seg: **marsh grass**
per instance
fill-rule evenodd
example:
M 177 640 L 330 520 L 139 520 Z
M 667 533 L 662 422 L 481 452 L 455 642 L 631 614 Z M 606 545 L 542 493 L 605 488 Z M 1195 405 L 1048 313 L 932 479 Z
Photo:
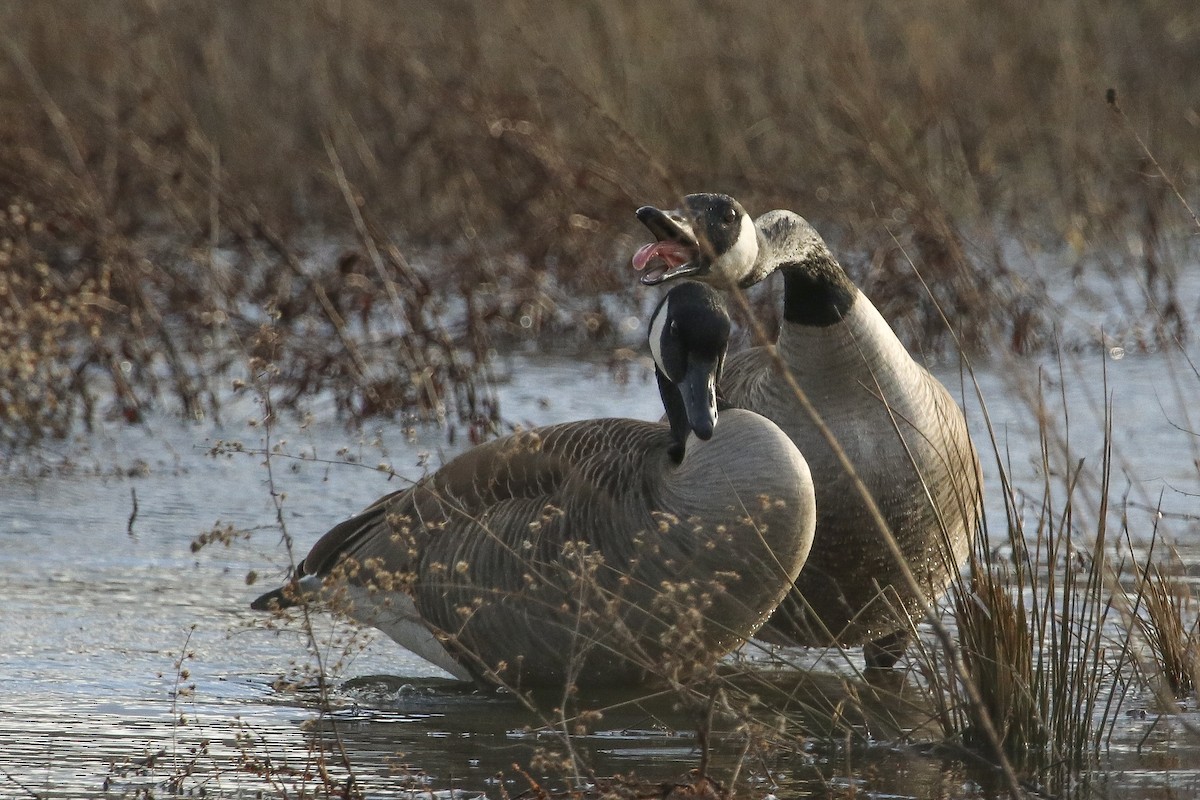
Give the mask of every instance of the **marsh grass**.
M 974 680 L 984 704 L 955 703 L 940 720 L 946 735 L 987 753 L 991 744 L 978 733 L 980 719 L 986 714 L 1001 737 L 1002 754 L 1034 789 L 1057 795 L 1086 793 L 1086 786 L 1132 682 L 1131 641 L 1114 636 L 1117 567 L 1110 561 L 1109 502 L 1111 467 L 1111 412 L 1105 416 L 1104 444 L 1098 459 L 1101 476 L 1094 530 L 1086 533 L 1079 524 L 1087 516 L 1076 509 L 1085 502 L 1079 483 L 1084 460 L 1060 473 L 1052 468 L 1045 410 L 1040 408 L 1043 496 L 1027 514 L 1022 511 L 1007 479 L 1003 479 L 1008 520 L 1006 546 L 997 547 L 986 535 L 978 539 L 971 555 L 969 576 L 952 591 L 958 635 L 967 671 L 946 685 L 953 690 L 959 680 Z M 1053 474 L 1061 474 L 1058 490 L 1050 483 Z
M 132 237 L 113 229 L 110 218 L 94 209 L 63 209 L 61 202 L 78 188 L 26 183 L 20 194 L 44 193 L 42 199 L 15 200 L 0 217 L 7 265 L 0 273 L 0 353 L 0 447 L 27 446 L 114 421 L 138 423 L 150 405 L 175 407 L 185 418 L 221 417 L 226 385 L 244 386 L 270 365 L 277 390 L 271 399 L 275 410 L 301 413 L 318 394 L 328 396 L 348 421 L 380 416 L 465 427 L 472 436 L 485 437 L 499 419 L 494 397 L 480 376 L 488 346 L 486 329 L 451 331 L 444 325 L 446 296 L 436 296 L 396 246 L 364 220 L 360 240 L 320 260 L 303 256 L 240 201 L 227 198 L 221 210 L 234 228 L 222 246 L 171 253 L 175 246 Z M 252 355 L 247 361 L 235 357 L 243 349 Z
M 1200 620 L 1196 612 L 1196 601 L 1193 588 L 1180 580 L 1173 564 L 1155 561 L 1153 546 L 1142 563 L 1135 562 L 1135 600 L 1128 614 L 1131 625 L 1146 643 L 1146 653 L 1152 667 L 1151 674 L 1156 690 L 1170 698 L 1187 698 L 1195 693 L 1200 666 L 1197 631 Z
M 146 404 L 176 404 L 185 416 L 220 414 L 220 382 L 247 376 L 228 357 L 231 340 L 251 340 L 269 316 L 283 408 L 325 389 L 349 418 L 401 414 L 453 419 L 482 436 L 496 420 L 478 370 L 495 341 L 609 342 L 622 319 L 640 307 L 623 263 L 635 240 L 631 209 L 704 188 L 731 192 L 756 209 L 784 206 L 803 210 L 846 258 L 849 269 L 910 341 L 934 355 L 951 345 L 938 306 L 957 321 L 966 349 L 1036 352 L 1054 335 L 1038 253 L 1063 247 L 1060 271 L 1144 272 L 1154 307 L 1176 312 L 1145 346 L 1186 330 L 1186 301 L 1178 296 L 1172 232 L 1189 223 L 1171 200 L 1194 186 L 1198 34 L 1183 0 L 1038 9 L 932 0 L 886 8 L 868 2 L 744 8 L 680 1 L 668 15 L 627 3 L 552 9 L 542 2 L 425 4 L 352 0 L 334 5 L 108 3 L 4 5 L 0 84 L 10 112 L 0 124 L 0 257 L 7 301 L 0 304 L 0 437 L 6 445 L 28 444 L 110 419 L 138 420 Z M 903 252 L 914 252 L 928 272 L 929 292 L 911 284 Z M 1132 319 L 1147 312 L 1139 298 L 1123 298 Z M 1104 104 L 1111 84 L 1121 103 Z

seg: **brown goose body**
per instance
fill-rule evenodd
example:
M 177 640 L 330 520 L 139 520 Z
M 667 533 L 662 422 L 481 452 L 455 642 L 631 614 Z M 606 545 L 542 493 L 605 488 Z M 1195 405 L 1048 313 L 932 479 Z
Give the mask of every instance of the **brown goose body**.
M 756 631 L 791 588 L 811 546 L 816 513 L 811 475 L 796 446 L 775 424 L 741 408 L 720 413 L 719 425 L 693 424 L 695 416 L 716 418 L 714 386 L 728 333 L 728 316 L 723 317 L 720 350 L 707 360 L 687 357 L 672 339 L 690 327 L 686 318 L 665 322 L 657 313 L 651 329 L 662 338 L 653 349 L 671 425 L 625 419 L 586 420 L 522 432 L 473 448 L 409 488 L 387 496 L 325 534 L 297 567 L 295 584 L 259 597 L 253 608 L 294 603 L 296 592 L 313 590 L 334 597 L 339 608 L 460 678 L 513 686 L 629 684 L 666 671 L 678 677 L 735 649 Z M 691 327 L 711 339 L 713 327 L 702 313 Z M 669 395 L 674 384 L 700 387 L 688 395 Z
M 633 261 L 640 270 L 662 259 L 669 269 L 643 281 L 654 284 L 685 274 L 720 287 L 747 287 L 780 270 L 784 280 L 784 319 L 777 343 L 729 356 L 720 387 L 727 404 L 759 413 L 778 424 L 805 455 L 813 476 L 818 507 L 814 546 L 794 589 L 767 625 L 802 645 L 865 644 L 908 628 L 948 586 L 964 562 L 982 510 L 982 481 L 979 461 L 961 409 L 943 385 L 914 360 L 867 297 L 852 283 L 818 234 L 805 220 L 790 211 L 771 211 L 753 221 L 732 197 L 708 194 L 685 197 L 685 208 L 669 214 L 647 206 L 638 215 L 661 241 L 641 249 Z M 914 593 L 853 482 L 785 377 L 785 368 L 811 402 L 872 495 L 921 589 Z M 892 656 L 874 663 L 888 665 Z
M 319 539 L 299 568 L 301 575 L 344 575 L 355 589 L 347 598 L 349 614 L 382 629 L 403 645 L 426 628 L 447 650 L 451 661 L 436 660 L 459 676 L 522 685 L 559 684 L 569 679 L 590 685 L 631 683 L 645 678 L 689 624 L 698 624 L 694 663 L 709 662 L 734 649 L 754 633 L 788 591 L 808 552 L 814 519 L 811 483 L 804 461 L 779 429 L 756 414 L 724 412 L 710 442 L 691 441 L 681 464 L 670 462 L 671 432 L 662 424 L 620 419 L 595 420 L 551 426 L 478 446 L 411 488 L 388 496 Z

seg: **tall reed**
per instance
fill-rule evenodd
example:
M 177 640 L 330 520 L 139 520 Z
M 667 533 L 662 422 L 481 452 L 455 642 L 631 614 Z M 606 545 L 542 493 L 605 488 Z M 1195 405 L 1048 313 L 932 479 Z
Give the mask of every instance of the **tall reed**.
M 1104 444 L 1098 460 L 1101 476 L 1097 508 L 1077 513 L 1085 499 L 1079 484 L 1084 462 L 1066 466 L 1059 486 L 1053 485 L 1045 406 L 1038 409 L 1044 495 L 1032 509 L 1022 509 L 1014 492 L 1006 486 L 1005 501 L 1008 517 L 1007 546 L 998 548 L 984 536 L 979 539 L 970 559 L 970 576 L 953 590 L 954 615 L 969 676 L 984 695 L 984 709 L 964 702 L 942 721 L 946 734 L 977 748 L 981 745 L 976 729 L 980 715 L 986 713 L 1001 733 L 1003 753 L 1038 790 L 1060 795 L 1079 789 L 1086 782 L 1130 686 L 1130 641 L 1112 638 L 1117 615 L 1113 610 L 1114 569 L 1110 560 L 1109 501 L 1111 469 L 1111 411 L 1106 415 Z M 1078 524 L 1094 512 L 1096 529 L 1086 534 Z

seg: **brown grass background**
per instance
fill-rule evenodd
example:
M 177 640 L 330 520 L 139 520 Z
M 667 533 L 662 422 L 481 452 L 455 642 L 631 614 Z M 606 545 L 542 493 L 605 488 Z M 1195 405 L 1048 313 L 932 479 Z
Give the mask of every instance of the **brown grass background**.
M 1014 275 L 1008 241 L 1054 256 L 1055 269 L 1076 270 L 1093 260 L 1157 279 L 1164 237 L 1185 237 L 1192 223 L 1132 135 L 1136 131 L 1184 193 L 1192 197 L 1200 162 L 1200 16 L 1188 0 L 1032 4 L 1007 0 L 819 0 L 804 3 L 672 2 L 226 2 L 130 0 L 0 4 L 4 57 L 0 59 L 0 177 L 5 345 L 0 411 L 20 405 L 14 383 L 82 388 L 82 375 L 101 369 L 120 393 L 139 393 L 111 364 L 167 362 L 175 392 L 202 406 L 199 387 L 185 388 L 188 354 L 221 361 L 211 341 L 192 341 L 177 331 L 226 326 L 235 298 L 265 306 L 286 326 L 311 314 L 333 329 L 377 298 L 392 297 L 404 329 L 425 334 L 437 347 L 481 353 L 491 333 L 560 332 L 581 318 L 551 313 L 562 300 L 633 291 L 626 258 L 644 236 L 631 213 L 640 204 L 670 205 L 682 192 L 727 190 L 755 212 L 782 205 L 808 216 L 910 342 L 933 349 L 947 342 L 944 326 L 906 261 L 913 258 L 971 350 L 1029 350 L 1046 341 L 1050 324 L 1037 292 Z M 312 264 L 312 238 L 357 242 L 338 258 Z M 603 338 L 613 322 L 596 305 L 582 330 Z M 205 252 L 215 244 L 245 259 L 222 271 Z M 448 321 L 436 298 L 464 299 L 466 312 Z M 345 404 L 369 411 L 388 404 L 347 395 Z M 1115 88 L 1124 118 L 1104 102 Z

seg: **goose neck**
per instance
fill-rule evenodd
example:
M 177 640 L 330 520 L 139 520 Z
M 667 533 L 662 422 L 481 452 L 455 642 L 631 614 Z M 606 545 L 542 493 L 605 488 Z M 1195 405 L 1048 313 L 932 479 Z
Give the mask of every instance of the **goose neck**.
M 804 326 L 827 327 L 839 323 L 847 317 L 858 294 L 856 288 L 823 240 L 806 220 L 790 211 L 776 210 L 763 215 L 756 222 L 759 238 L 759 257 L 750 279 L 757 281 L 776 271 L 784 274 L 784 317 L 787 322 Z
M 812 253 L 803 261 L 789 263 L 781 267 L 784 277 L 784 319 L 791 324 L 816 327 L 828 327 L 843 322 L 848 317 L 857 297 L 858 291 L 836 260 L 827 251 L 823 253 Z

